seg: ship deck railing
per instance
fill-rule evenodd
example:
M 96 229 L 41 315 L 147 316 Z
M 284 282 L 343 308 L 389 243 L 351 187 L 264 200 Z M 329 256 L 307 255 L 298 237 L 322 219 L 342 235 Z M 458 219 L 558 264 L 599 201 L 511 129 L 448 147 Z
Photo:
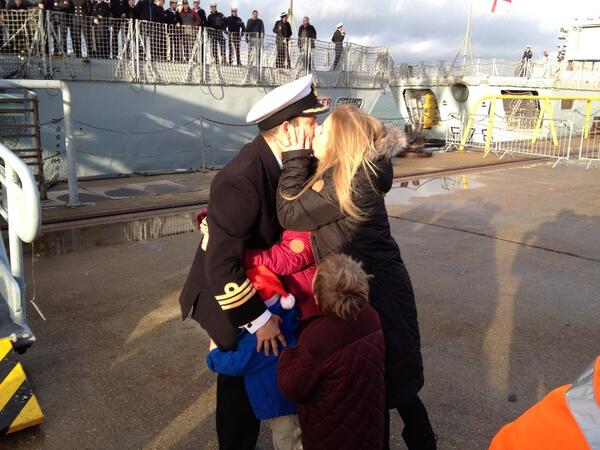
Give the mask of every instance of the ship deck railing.
M 445 85 L 457 82 L 464 82 L 475 85 L 483 83 L 496 83 L 511 86 L 562 87 L 567 88 L 600 89 L 600 64 L 585 65 L 578 62 L 530 60 L 477 59 L 464 65 L 453 65 L 443 61 L 436 63 L 401 63 L 394 66 L 390 82 L 391 85 L 434 85 L 441 84 Z
M 131 19 L 103 18 L 34 10 L 20 11 L 0 10 L 2 21 L 0 28 L 0 78 L 34 78 L 89 81 L 112 81 L 160 84 L 192 84 L 246 86 L 277 86 L 310 73 L 314 75 L 318 87 L 380 88 L 386 85 L 393 70 L 393 61 L 388 48 L 363 46 L 348 42 L 337 44 L 318 40 L 293 38 L 285 40 L 269 35 L 227 33 L 209 28 L 171 25 Z

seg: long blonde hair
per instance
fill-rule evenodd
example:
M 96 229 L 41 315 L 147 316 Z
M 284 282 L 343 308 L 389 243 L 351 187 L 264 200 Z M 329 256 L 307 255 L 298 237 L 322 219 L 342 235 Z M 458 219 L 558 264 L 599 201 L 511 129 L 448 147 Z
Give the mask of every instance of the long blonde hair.
M 363 213 L 356 205 L 353 198 L 353 180 L 359 169 L 365 170 L 368 176 L 375 173 L 373 162 L 380 153 L 379 147 L 375 143 L 385 136 L 385 131 L 381 121 L 364 113 L 354 106 L 341 106 L 336 108 L 330 116 L 330 132 L 327 152 L 325 158 L 320 160 L 315 173 L 307 182 L 298 195 L 292 196 L 283 196 L 289 200 L 297 198 L 310 189 L 317 181 L 322 180 L 325 174 L 331 170 L 332 180 L 341 209 L 343 213 L 355 219 L 363 218 Z

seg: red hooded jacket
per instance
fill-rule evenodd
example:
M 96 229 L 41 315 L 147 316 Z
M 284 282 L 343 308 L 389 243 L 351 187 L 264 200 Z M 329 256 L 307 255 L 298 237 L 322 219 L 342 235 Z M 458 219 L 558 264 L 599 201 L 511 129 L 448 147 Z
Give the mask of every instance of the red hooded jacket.
M 316 269 L 310 234 L 306 232 L 284 230 L 281 241 L 270 248 L 265 250 L 249 249 L 245 251 L 245 267 L 254 267 L 262 265 L 267 267 L 273 272 L 281 277 L 282 281 L 289 291 L 296 299 L 296 306 L 303 321 L 319 313 L 312 291 L 312 284 Z

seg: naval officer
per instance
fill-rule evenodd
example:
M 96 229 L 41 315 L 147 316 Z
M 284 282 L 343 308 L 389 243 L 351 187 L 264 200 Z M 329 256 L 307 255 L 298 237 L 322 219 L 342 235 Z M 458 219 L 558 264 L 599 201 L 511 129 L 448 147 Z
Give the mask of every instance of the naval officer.
M 316 115 L 327 110 L 318 100 L 312 84 L 312 75 L 276 88 L 260 100 L 247 114 L 247 121 L 258 125 L 259 135 L 242 149 L 215 177 L 210 187 L 208 223 L 210 237 L 205 251 L 199 246 L 180 298 L 183 319 L 190 317 L 198 322 L 222 350 L 233 350 L 236 345 L 236 330 L 243 327 L 257 336 L 258 344 L 257 351 L 278 354 L 281 345 L 287 345 L 279 327 L 279 319 L 270 313 L 247 277 L 243 263 L 245 248 L 267 249 L 280 240 L 282 229 L 277 219 L 276 202 L 276 191 L 282 167 L 281 156 L 283 146 L 290 142 L 289 135 L 296 129 L 302 129 L 308 138 L 312 138 L 316 124 Z M 220 449 L 228 450 L 255 449 L 260 423 L 254 414 L 247 397 L 242 377 L 232 377 L 219 374 L 217 380 L 217 396 L 216 423 Z

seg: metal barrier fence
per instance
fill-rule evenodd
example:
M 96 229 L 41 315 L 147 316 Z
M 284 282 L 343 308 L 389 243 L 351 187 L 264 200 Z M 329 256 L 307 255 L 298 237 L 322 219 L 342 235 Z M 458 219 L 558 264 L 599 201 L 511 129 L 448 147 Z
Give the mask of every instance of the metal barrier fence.
M 500 159 L 509 154 L 521 154 L 555 159 L 554 167 L 562 161 L 566 161 L 570 159 L 574 128 L 572 122 L 564 120 L 545 119 L 540 128 L 533 125 L 531 118 L 519 118 L 510 126 L 505 122 L 494 128 L 493 139 L 495 143 L 495 151 L 500 154 Z
M 16 346 L 25 347 L 30 345 L 36 340 L 27 324 L 25 309 L 25 278 L 23 258 L 22 242 L 31 243 L 36 237 L 39 231 L 41 223 L 41 207 L 37 188 L 33 175 L 23 161 L 6 147 L 0 143 L 0 182 L 2 186 L 2 200 L 0 206 L 0 214 L 8 224 L 9 260 L 4 243 L 4 238 L 0 239 L 0 300 L 4 301 L 2 308 L 7 307 L 11 322 L 9 326 L 11 335 L 1 337 L 11 337 Z M 7 332 L 7 328 L 3 327 L 3 331 Z
M 560 163 L 575 159 L 587 162 L 587 170 L 600 162 L 600 118 L 596 118 L 592 123 L 586 138 L 585 127 L 575 126 L 572 121 L 544 118 L 539 123 L 539 116 L 507 117 L 496 115 L 488 150 L 488 134 L 489 116 L 483 115 L 476 116 L 465 113 L 452 113 L 447 123 L 445 143 L 445 151 L 465 149 L 483 151 L 484 158 L 491 152 L 497 155 L 500 159 L 515 154 L 537 156 L 555 160 L 553 168 Z M 465 127 L 469 127 L 468 134 Z
M 393 68 L 393 61 L 386 47 L 367 47 L 349 43 L 338 44 L 308 39 L 283 39 L 268 35 L 228 33 L 217 29 L 158 23 L 137 20 L 36 11 L 0 11 L 0 51 L 3 55 L 0 65 L 0 76 L 6 78 L 38 78 L 70 80 L 122 81 L 148 83 L 214 84 L 237 85 L 278 85 L 312 72 L 318 85 L 324 87 L 346 86 L 374 88 L 385 86 Z
M 578 158 L 583 161 L 587 161 L 587 169 L 600 163 L 600 118 L 595 117 L 590 127 L 587 139 L 584 132 L 581 132 L 581 138 L 579 142 L 580 147 L 579 148 Z

